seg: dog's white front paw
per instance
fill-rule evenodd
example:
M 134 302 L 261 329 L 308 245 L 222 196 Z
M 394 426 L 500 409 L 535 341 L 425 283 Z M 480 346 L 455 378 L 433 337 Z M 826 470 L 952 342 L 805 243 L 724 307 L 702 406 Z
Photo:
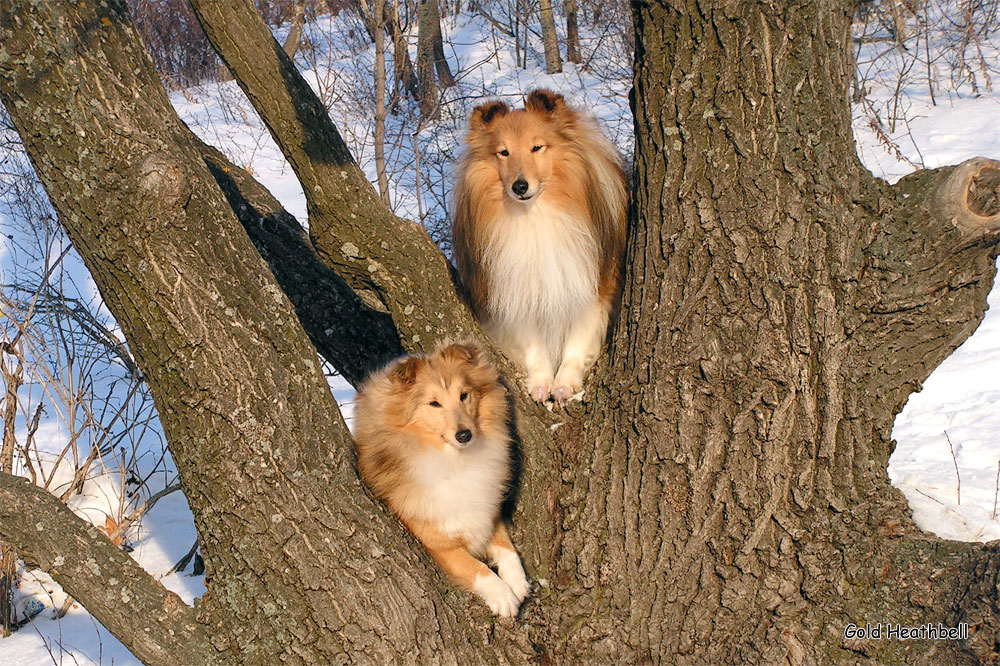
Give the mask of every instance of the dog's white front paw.
M 541 385 L 529 385 L 529 393 L 536 402 L 542 403 L 546 401 L 550 394 L 550 390 L 547 384 L 543 384 Z
M 474 583 L 474 592 L 480 596 L 494 614 L 504 617 L 515 617 L 520 606 L 520 600 L 507 584 L 496 575 L 492 573 L 488 576 L 477 576 Z
M 557 374 L 551 391 L 554 398 L 560 403 L 576 394 L 582 389 L 583 381 L 583 373 L 582 364 L 574 361 L 565 361 L 561 365 Z
M 519 601 L 523 601 L 530 593 L 531 587 L 525 573 L 519 557 L 514 551 L 504 550 L 497 555 L 496 564 L 500 578 L 505 582 L 517 597 Z
M 553 380 L 551 373 L 530 373 L 528 380 L 528 389 L 529 393 L 534 400 L 541 403 L 546 401 L 549 397 Z

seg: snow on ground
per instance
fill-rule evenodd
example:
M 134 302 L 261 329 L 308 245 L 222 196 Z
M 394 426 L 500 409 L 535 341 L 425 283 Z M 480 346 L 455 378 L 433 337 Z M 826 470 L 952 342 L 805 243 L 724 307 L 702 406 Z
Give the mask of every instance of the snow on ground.
M 889 466 L 891 481 L 905 493 L 919 526 L 947 538 L 980 541 L 1000 538 L 1000 523 L 995 512 L 1000 446 L 1000 287 L 989 296 L 991 308 L 979 330 L 931 376 L 920 393 L 913 395 L 895 424 L 894 435 L 898 444 Z M 538 44 L 529 49 L 528 69 L 517 68 L 510 48 L 496 47 L 489 25 L 477 16 L 462 16 L 444 21 L 455 71 L 462 71 L 458 87 L 447 96 L 440 123 L 417 127 L 416 111 L 404 102 L 388 120 L 391 201 L 397 214 L 432 225 L 444 217 L 451 168 L 469 111 L 486 97 L 498 97 L 517 105 L 526 89 L 550 86 L 593 112 L 626 155 L 632 151 L 632 123 L 627 96 L 630 80 L 628 56 L 605 34 L 584 36 L 584 54 L 598 52 L 587 69 L 566 63 L 564 74 L 546 75 Z M 895 158 L 859 111 L 855 129 L 860 157 L 875 174 L 894 181 L 921 165 L 929 168 L 956 163 L 976 155 L 1000 157 L 1000 95 L 939 94 L 933 106 L 924 87 L 914 84 L 905 89 L 906 120 L 890 135 L 905 160 Z M 235 83 L 207 84 L 171 95 L 175 108 L 192 129 L 258 178 L 303 223 L 306 218 L 304 197 L 299 183 Z M 19 593 L 25 610 L 40 611 L 26 627 L 0 642 L 0 662 L 6 666 L 33 666 L 55 663 L 132 665 L 140 663 L 76 603 L 59 620 L 52 617 L 66 597 L 46 574 L 25 572 Z M 315 49 L 298 55 L 305 77 L 334 108 L 333 117 L 360 164 L 375 181 L 368 77 L 374 54 L 341 19 L 324 18 L 306 26 Z M 189 603 L 204 592 L 203 577 L 193 575 L 191 562 L 179 572 L 171 571 L 196 540 L 192 518 L 183 496 L 177 491 L 158 502 L 130 537 L 133 558 Z M 95 474 L 72 503 L 73 507 L 99 524 L 114 512 L 123 487 L 112 465 L 108 474 Z M 167 453 L 149 450 L 137 468 L 153 474 L 148 493 L 173 483 L 175 471 Z M 43 423 L 39 437 L 46 455 L 57 452 L 66 438 L 65 428 L 55 420 Z M 354 392 L 342 379 L 332 377 L 330 386 L 350 425 Z M 17 251 L 14 242 L 0 243 L 0 272 L 5 283 Z M 77 267 L 72 269 L 83 296 L 94 297 L 93 281 Z M 885 103 L 892 91 L 872 80 L 872 97 Z M 0 227 L 16 225 L 0 196 Z M 423 165 L 419 182 L 414 167 L 418 155 Z

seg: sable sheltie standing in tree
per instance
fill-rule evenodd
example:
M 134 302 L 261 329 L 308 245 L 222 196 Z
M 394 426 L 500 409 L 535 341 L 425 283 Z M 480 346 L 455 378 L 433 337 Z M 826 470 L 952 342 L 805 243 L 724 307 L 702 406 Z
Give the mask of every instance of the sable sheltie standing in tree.
M 547 90 L 535 90 L 526 97 L 524 110 L 512 110 L 499 100 L 479 106 L 472 112 L 454 195 L 453 252 L 472 308 L 484 327 L 507 354 L 526 368 L 529 393 L 540 402 L 551 396 L 560 401 L 580 391 L 585 376 L 604 346 L 608 322 L 620 296 L 626 228 L 626 186 L 620 156 L 592 117 L 568 106 L 562 96 Z
M 531 589 L 521 563 L 501 517 L 501 506 L 511 478 L 512 468 L 506 391 L 480 347 L 474 341 L 441 346 L 428 356 L 409 356 L 393 362 L 367 379 L 357 395 L 354 430 L 360 475 L 377 496 L 383 499 L 422 543 L 436 562 L 456 583 L 481 597 L 495 614 L 513 617 Z M 499 576 L 477 558 L 485 557 L 496 566 Z

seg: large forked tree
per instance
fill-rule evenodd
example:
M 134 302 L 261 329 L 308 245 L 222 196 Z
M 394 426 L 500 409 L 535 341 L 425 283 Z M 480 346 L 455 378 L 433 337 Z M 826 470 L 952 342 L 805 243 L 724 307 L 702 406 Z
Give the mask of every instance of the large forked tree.
M 190 610 L 103 538 L 26 481 L 0 475 L 0 537 L 52 574 L 146 663 L 735 663 L 990 663 L 1000 653 L 1000 553 L 997 546 L 944 542 L 914 528 L 905 501 L 886 479 L 893 419 L 911 392 L 978 325 L 992 281 L 1000 223 L 1000 163 L 984 159 L 912 175 L 891 187 L 862 168 L 852 142 L 847 90 L 851 75 L 851 1 L 636 3 L 635 175 L 624 302 L 609 352 L 588 382 L 586 404 L 549 414 L 514 390 L 524 469 L 513 532 L 539 588 L 517 621 L 494 621 L 478 603 L 446 584 L 415 541 L 362 487 L 353 468 L 350 437 L 317 365 L 316 349 L 352 381 L 401 350 L 422 350 L 445 336 L 481 335 L 451 284 L 448 263 L 419 226 L 391 216 L 351 158 L 322 106 L 246 0 L 193 1 L 206 32 L 290 162 L 307 195 L 310 238 L 257 183 L 199 140 L 177 119 L 121 2 L 7 2 L 0 5 L 0 94 L 71 239 L 91 270 L 148 380 L 197 525 L 207 569 L 207 594 Z M 845 625 L 869 622 L 971 624 L 967 641 L 844 640 Z M 494 356 L 513 386 L 521 382 L 509 363 Z

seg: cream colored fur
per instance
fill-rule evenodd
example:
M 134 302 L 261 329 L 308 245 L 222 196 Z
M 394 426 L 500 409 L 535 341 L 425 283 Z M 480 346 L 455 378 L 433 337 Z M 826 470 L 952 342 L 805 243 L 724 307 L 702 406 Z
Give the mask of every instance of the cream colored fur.
M 357 395 L 354 431 L 360 475 L 377 496 L 383 499 L 422 543 L 439 566 L 458 584 L 481 597 L 494 613 L 512 617 L 530 590 L 520 559 L 501 518 L 501 505 L 510 480 L 511 462 L 506 392 L 481 348 L 472 342 L 441 345 L 432 355 L 401 358 L 368 378 Z M 498 565 L 500 576 L 492 572 L 480 558 L 487 557 Z
M 561 96 L 541 89 L 528 94 L 523 110 L 511 111 L 503 102 L 486 103 L 473 111 L 456 189 L 456 206 L 453 233 L 455 259 L 474 310 L 490 336 L 526 370 L 528 390 L 536 400 L 568 398 L 582 388 L 584 376 L 601 353 L 609 321 L 619 297 L 625 233 L 626 191 L 620 157 L 591 117 L 567 106 Z

